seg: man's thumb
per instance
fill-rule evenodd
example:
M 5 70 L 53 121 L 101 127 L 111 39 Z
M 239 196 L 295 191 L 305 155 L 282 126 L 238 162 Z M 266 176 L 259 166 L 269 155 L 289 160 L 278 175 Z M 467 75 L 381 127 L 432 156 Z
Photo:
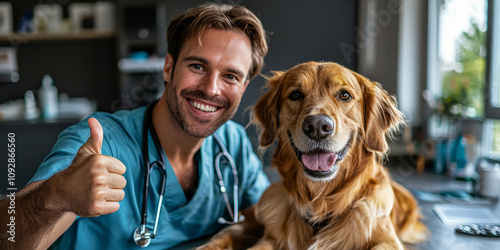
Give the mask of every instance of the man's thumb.
M 90 129 L 90 136 L 84 146 L 92 153 L 94 153 L 101 154 L 101 150 L 103 139 L 103 130 L 101 125 L 97 119 L 93 118 L 89 118 L 88 120 L 88 124 Z

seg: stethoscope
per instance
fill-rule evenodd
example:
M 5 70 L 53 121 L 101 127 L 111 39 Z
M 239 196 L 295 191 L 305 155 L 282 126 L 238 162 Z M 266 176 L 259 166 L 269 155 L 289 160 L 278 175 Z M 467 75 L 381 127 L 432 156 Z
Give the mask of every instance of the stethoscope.
M 161 151 L 161 145 L 152 122 L 152 114 L 153 108 L 157 101 L 155 101 L 148 106 L 145 115 L 143 130 L 143 137 L 142 154 L 144 158 L 144 166 L 146 166 L 146 170 L 143 194 L 143 198 L 141 220 L 141 225 L 134 231 L 133 236 L 135 243 L 140 247 L 147 247 L 156 236 L 163 197 L 165 192 L 165 188 L 167 177 L 164 157 Z M 239 208 L 238 195 L 238 173 L 233 159 L 220 139 L 214 132 L 213 137 L 222 150 L 215 157 L 214 162 L 218 183 L 229 213 L 232 220 L 227 220 L 220 216 L 217 221 L 221 224 L 235 224 L 244 221 L 245 217 L 242 215 L 238 215 Z M 154 226 L 153 233 L 146 227 L 147 219 L 147 207 L 150 179 L 151 172 L 153 171 L 154 167 L 158 167 L 162 176 L 160 193 Z M 233 207 L 231 208 L 225 185 L 220 168 L 220 163 L 224 164 L 229 163 L 233 177 Z M 148 145 L 148 130 L 150 131 L 156 148 L 161 159 L 152 163 L 149 162 Z

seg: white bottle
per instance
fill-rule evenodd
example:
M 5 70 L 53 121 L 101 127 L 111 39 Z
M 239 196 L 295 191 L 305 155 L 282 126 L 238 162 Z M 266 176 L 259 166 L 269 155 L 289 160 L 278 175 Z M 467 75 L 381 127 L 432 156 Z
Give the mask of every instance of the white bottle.
M 57 88 L 53 84 L 53 80 L 51 76 L 47 74 L 42 78 L 42 85 L 40 88 L 38 93 L 39 97 L 42 116 L 43 119 L 47 119 L 49 120 L 58 118 L 58 92 Z
M 36 106 L 36 101 L 33 92 L 34 91 L 28 90 L 25 93 L 25 109 L 24 116 L 25 120 L 33 120 L 39 117 L 39 111 L 37 107 Z

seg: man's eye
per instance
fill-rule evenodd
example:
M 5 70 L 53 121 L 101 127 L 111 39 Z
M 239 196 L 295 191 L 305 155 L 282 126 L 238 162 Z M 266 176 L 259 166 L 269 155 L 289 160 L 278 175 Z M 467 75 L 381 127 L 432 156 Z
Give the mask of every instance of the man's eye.
M 196 70 L 201 71 L 203 70 L 203 66 L 200 64 L 191 64 L 190 67 Z
M 298 90 L 293 91 L 291 94 L 290 94 L 288 98 L 293 101 L 301 100 L 303 98 L 303 94 Z
M 237 77 L 231 74 L 228 74 L 224 76 L 226 77 L 226 78 L 230 80 L 236 80 L 237 82 L 238 78 Z

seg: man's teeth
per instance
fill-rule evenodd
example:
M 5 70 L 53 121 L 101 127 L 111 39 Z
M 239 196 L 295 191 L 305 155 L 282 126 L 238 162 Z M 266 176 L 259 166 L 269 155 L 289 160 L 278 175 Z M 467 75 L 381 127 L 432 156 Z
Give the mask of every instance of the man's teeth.
M 197 109 L 202 111 L 209 112 L 215 112 L 217 109 L 217 107 L 206 105 L 191 101 L 190 103 Z

